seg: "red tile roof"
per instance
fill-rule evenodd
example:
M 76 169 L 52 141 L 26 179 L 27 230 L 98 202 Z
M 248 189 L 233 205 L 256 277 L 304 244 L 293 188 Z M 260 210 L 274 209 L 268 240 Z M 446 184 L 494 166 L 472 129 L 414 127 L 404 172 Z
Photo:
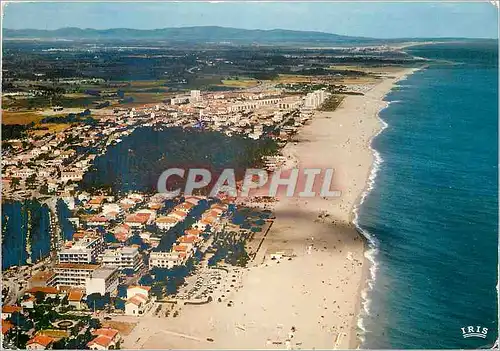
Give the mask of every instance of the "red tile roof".
M 69 290 L 68 301 L 78 302 L 81 301 L 84 295 L 83 291 L 79 290 L 71 290 L 70 292 Z
M 188 229 L 190 230 L 186 230 L 185 233 L 187 235 L 198 235 L 202 233 L 202 231 L 195 229 Z
M 159 223 L 177 223 L 178 221 L 179 220 L 166 216 L 168 217 L 160 217 L 156 219 L 156 222 Z
M 191 243 L 191 244 L 199 240 L 198 239 L 198 238 L 194 236 L 182 236 L 179 238 L 179 242 L 182 243 Z
M 2 306 L 2 313 L 9 313 L 20 312 L 22 311 L 22 307 L 18 306 L 8 305 L 6 306 Z
M 30 294 L 34 294 L 37 292 L 42 292 L 46 294 L 57 294 L 60 292 L 54 287 L 34 287 L 26 291 Z
M 149 218 L 149 216 L 145 217 L 146 216 L 133 215 L 129 215 L 128 217 L 127 215 L 125 222 L 132 223 L 139 223 L 143 224 L 147 222 Z
M 136 217 L 137 216 L 141 218 L 148 218 L 152 215 L 150 213 L 140 212 L 141 213 L 136 213 Z
M 184 218 L 185 216 L 186 218 L 186 213 L 185 213 L 181 211 L 175 210 L 169 214 L 174 215 L 176 215 Z
M 97 344 L 99 345 L 107 348 L 111 343 L 112 341 L 112 339 L 104 335 L 100 335 L 88 343 L 87 344 L 89 347 L 93 345 L 93 344 Z
M 104 202 L 104 197 L 97 197 L 93 198 L 87 203 L 92 204 L 102 204 L 103 200 Z
M 55 340 L 50 337 L 43 335 L 38 335 L 28 341 L 27 344 L 28 345 L 35 343 L 43 346 L 46 347 L 52 343 Z
M 186 252 L 187 250 L 187 246 L 183 245 L 174 245 L 173 248 L 174 251 L 181 252 Z
M 101 329 L 97 329 L 92 332 L 93 335 L 102 335 L 112 339 L 118 334 L 118 330 L 110 328 L 99 328 Z
M 54 276 L 54 272 L 50 271 L 41 271 L 31 277 L 30 280 L 33 281 L 46 281 L 53 277 Z
M 132 297 L 125 302 L 127 303 L 131 303 L 137 306 L 140 306 L 143 302 L 143 301 L 137 298 L 136 295 Z

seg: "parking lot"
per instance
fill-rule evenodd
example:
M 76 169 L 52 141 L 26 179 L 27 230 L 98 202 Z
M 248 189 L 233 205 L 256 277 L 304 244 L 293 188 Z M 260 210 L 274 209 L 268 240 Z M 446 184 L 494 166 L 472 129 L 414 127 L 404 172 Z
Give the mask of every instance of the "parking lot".
M 241 287 L 241 280 L 242 272 L 241 268 L 235 268 L 231 266 L 227 266 L 222 269 L 208 268 L 202 268 L 194 275 L 186 279 L 186 284 L 180 289 L 178 294 L 174 298 L 185 300 L 205 300 L 211 296 L 212 300 L 221 302 L 227 300 L 231 293 L 237 290 Z

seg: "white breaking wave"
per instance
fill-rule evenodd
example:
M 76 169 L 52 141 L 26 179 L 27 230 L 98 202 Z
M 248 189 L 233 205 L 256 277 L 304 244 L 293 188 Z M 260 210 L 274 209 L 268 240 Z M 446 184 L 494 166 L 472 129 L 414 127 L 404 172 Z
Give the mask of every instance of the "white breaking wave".
M 382 124 L 382 129 L 372 137 L 369 143 L 369 147 L 374 157 L 374 161 L 368 179 L 367 186 L 361 195 L 359 203 L 354 207 L 354 218 L 353 223 L 361 234 L 367 239 L 368 247 L 364 254 L 365 258 L 370 262 L 370 267 L 369 269 L 370 275 L 366 283 L 366 287 L 362 290 L 361 295 L 363 311 L 359 313 L 357 324 L 357 326 L 361 331 L 359 338 L 361 342 L 360 346 L 364 344 L 365 340 L 365 334 L 367 330 L 364 322 L 364 318 L 370 315 L 370 311 L 371 299 L 368 298 L 369 294 L 373 289 L 378 269 L 378 264 L 376 260 L 376 257 L 378 253 L 378 242 L 376 238 L 368 232 L 361 228 L 359 224 L 359 210 L 368 195 L 375 186 L 375 180 L 381 165 L 384 161 L 379 152 L 372 147 L 373 140 L 389 126 L 384 120 L 380 118 L 380 114 L 384 109 L 388 108 L 391 102 L 386 102 L 386 106 L 380 110 L 377 116 Z
M 365 258 L 370 262 L 370 266 L 369 270 L 370 274 L 365 287 L 361 293 L 363 310 L 359 312 L 357 326 L 361 332 L 359 338 L 361 342 L 360 347 L 364 344 L 367 330 L 364 322 L 364 318 L 370 315 L 370 310 L 371 300 L 368 294 L 373 290 L 376 279 L 378 268 L 378 264 L 376 260 L 379 245 L 377 238 L 360 227 L 359 222 L 359 210 L 368 195 L 374 187 L 376 178 L 381 165 L 384 161 L 379 152 L 373 148 L 372 144 L 373 140 L 389 126 L 380 116 L 383 110 L 387 109 L 392 103 L 399 103 L 399 100 L 384 101 L 385 105 L 378 113 L 377 116 L 383 127 L 370 139 L 369 147 L 374 157 L 374 161 L 368 179 L 367 185 L 360 197 L 360 202 L 353 208 L 354 216 L 353 223 L 357 229 L 366 239 L 368 243 L 368 248 L 364 254 Z M 391 89 L 391 92 L 399 87 L 413 87 L 410 85 L 401 83 L 407 83 L 409 76 L 415 73 L 415 71 L 400 78 Z

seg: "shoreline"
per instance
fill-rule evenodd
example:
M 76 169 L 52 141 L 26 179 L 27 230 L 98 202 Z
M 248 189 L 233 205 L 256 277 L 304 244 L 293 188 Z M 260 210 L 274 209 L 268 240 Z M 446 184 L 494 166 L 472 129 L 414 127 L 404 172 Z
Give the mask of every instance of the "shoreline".
M 390 102 L 384 101 L 385 98 L 398 83 L 398 82 L 407 78 L 424 67 L 417 68 L 411 68 L 403 70 L 392 83 L 391 86 L 383 96 L 382 101 L 385 105 L 377 112 L 376 117 L 381 126 L 379 131 L 374 134 L 370 139 L 368 145 L 372 153 L 373 161 L 367 178 L 365 187 L 358 197 L 352 209 L 352 221 L 355 226 L 358 233 L 363 240 L 364 244 L 364 254 L 362 280 L 358 290 L 358 302 L 357 306 L 355 324 L 353 333 L 356 337 L 352 347 L 359 349 L 364 341 L 364 336 L 359 331 L 363 326 L 363 313 L 368 313 L 370 300 L 368 299 L 368 295 L 373 288 L 373 284 L 376 278 L 377 263 L 372 258 L 371 253 L 376 254 L 375 239 L 367 232 L 361 228 L 358 221 L 359 217 L 359 211 L 366 198 L 373 189 L 376 183 L 376 179 L 379 169 L 379 165 L 384 162 L 378 151 L 372 147 L 373 140 L 383 132 L 389 126 L 380 116 L 381 112 L 390 107 Z

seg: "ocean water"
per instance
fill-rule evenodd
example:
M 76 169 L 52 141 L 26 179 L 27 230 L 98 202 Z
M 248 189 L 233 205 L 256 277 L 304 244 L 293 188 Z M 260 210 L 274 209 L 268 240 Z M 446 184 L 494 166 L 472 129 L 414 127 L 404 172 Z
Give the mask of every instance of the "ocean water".
M 400 82 L 386 97 L 390 105 L 379 114 L 387 127 L 372 141 L 372 148 L 376 151 L 377 161 L 372 174 L 372 186 L 358 210 L 357 224 L 369 239 L 371 249 L 366 254 L 372 262 L 369 286 L 363 293 L 364 302 L 358 325 L 363 336 L 362 348 L 447 349 L 490 347 L 497 338 L 498 202 L 498 74 L 497 43 L 480 45 L 458 45 L 422 46 L 411 50 L 411 54 L 438 60 Z M 472 325 L 488 328 L 487 338 L 463 338 L 461 327 Z

